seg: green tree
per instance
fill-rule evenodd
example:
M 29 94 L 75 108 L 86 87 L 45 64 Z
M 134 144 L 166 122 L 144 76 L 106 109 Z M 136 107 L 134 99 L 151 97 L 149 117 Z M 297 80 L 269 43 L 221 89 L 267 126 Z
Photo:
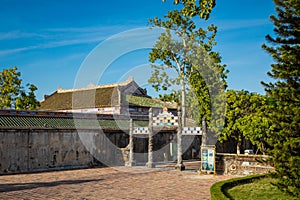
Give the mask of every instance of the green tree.
M 215 6 L 216 4 L 215 0 L 174 0 L 173 3 L 176 4 L 182 4 L 183 6 L 183 7 L 180 12 L 187 16 L 193 17 L 197 15 L 201 18 L 206 19 L 206 21 L 209 17 L 212 10 Z M 167 0 L 163 0 L 164 3 Z
M 0 97 L 1 101 L 0 102 L 0 107 L 1 109 L 6 108 L 11 109 L 9 108 L 14 108 L 16 99 L 18 96 L 20 92 L 21 86 L 21 82 L 23 82 L 19 79 L 20 73 L 21 72 L 17 72 L 17 67 L 13 67 L 15 68 L 4 69 L 1 73 L 0 71 L 0 93 L 1 91 Z
M 233 138 L 236 142 L 237 140 L 237 154 L 240 154 L 241 144 L 243 136 L 242 127 L 244 124 L 244 118 L 245 116 L 250 114 L 250 95 L 248 91 L 241 91 L 229 90 L 226 94 L 226 105 L 225 126 L 220 137 L 219 135 L 219 139 L 222 143 L 222 141 L 226 141 L 230 138 Z
M 159 99 L 166 102 L 175 102 L 179 104 L 179 106 L 181 102 L 180 99 L 180 91 L 173 90 L 170 94 L 162 94 L 164 95 L 159 94 Z
M 181 10 L 175 10 L 169 11 L 163 20 L 157 17 L 149 21 L 152 26 L 160 27 L 165 29 L 154 46 L 149 56 L 149 61 L 153 63 L 154 70 L 149 81 L 157 91 L 162 90 L 166 90 L 171 86 L 176 84 L 181 86 L 181 95 L 182 118 L 185 119 L 186 115 L 186 94 L 187 84 L 189 84 L 198 90 L 198 81 L 206 81 L 199 72 L 199 67 L 209 63 L 209 59 L 213 59 L 213 61 L 217 61 L 218 53 L 212 52 L 212 48 L 215 44 L 215 38 L 217 27 L 213 25 L 208 26 L 206 30 L 202 28 L 197 28 L 194 19 L 195 16 L 199 16 L 204 19 L 208 19 L 210 12 L 214 6 L 214 1 L 199 1 L 199 4 L 195 1 L 174 1 L 175 4 L 181 4 Z M 171 69 L 176 72 L 177 76 L 172 78 L 168 76 L 167 71 Z M 203 99 L 202 95 L 207 93 L 207 88 L 205 92 L 197 92 L 198 101 Z M 198 58 L 203 55 L 207 58 L 207 54 L 212 56 L 208 59 Z M 189 79 L 193 75 L 193 82 Z M 199 103 L 199 105 L 203 105 L 204 102 Z M 205 96 L 209 99 L 211 96 Z M 202 63 L 198 63 L 200 59 Z M 186 124 L 184 120 L 182 124 Z M 210 108 L 210 105 L 205 106 Z
M 22 85 L 21 87 L 22 80 L 20 79 L 21 73 L 17 71 L 17 67 L 12 67 L 14 68 L 4 69 L 0 74 L 0 108 L 3 109 L 35 109 L 39 104 L 38 100 L 37 102 L 34 92 L 38 89 L 35 85 L 31 84 L 27 84 L 29 91 L 28 95 Z
M 264 153 L 266 149 L 266 144 L 265 139 L 270 127 L 271 123 L 264 115 L 268 104 L 268 100 L 265 96 L 258 94 L 242 90 L 241 91 L 229 90 L 226 94 L 226 105 L 225 126 L 219 138 L 220 141 L 226 141 L 230 138 L 234 139 L 237 143 L 237 153 L 240 154 L 242 140 L 246 139 L 250 140 L 253 145 L 257 146 L 260 151 Z
M 270 19 L 274 24 L 274 36 L 267 35 L 266 38 L 270 45 L 263 44 L 263 48 L 271 55 L 275 62 L 271 65 L 272 69 L 268 74 L 274 81 L 270 83 L 266 83 L 262 82 L 269 97 L 271 103 L 268 109 L 267 116 L 272 122 L 271 130 L 267 137 L 267 143 L 270 147 L 268 152 L 272 157 L 275 164 L 275 168 L 279 179 L 278 186 L 282 189 L 295 195 L 300 196 L 300 170 L 299 166 L 300 160 L 300 0 L 274 0 L 276 7 L 277 15 L 271 15 Z
M 252 144 L 256 146 L 263 154 L 265 154 L 267 146 L 266 145 L 266 138 L 271 129 L 272 123 L 265 115 L 268 109 L 268 105 L 269 99 L 264 95 L 257 94 L 255 93 L 251 93 L 250 96 L 250 103 L 249 114 L 244 116 L 242 125 L 240 128 L 243 133 L 243 135 L 245 138 L 250 140 Z
M 31 84 L 27 84 L 27 86 L 29 90 L 28 94 L 23 90 L 21 91 L 19 96 L 16 100 L 16 104 L 15 108 L 18 110 L 24 109 L 29 110 L 35 110 L 39 105 L 39 100 L 38 102 L 34 93 L 37 89 L 37 87 L 35 85 Z
M 192 104 L 191 109 L 197 108 L 196 119 L 200 124 L 204 117 L 207 121 L 209 126 L 209 130 L 217 134 L 220 134 L 222 130 L 224 122 L 226 95 L 225 90 L 227 86 L 226 78 L 229 71 L 225 69 L 227 65 L 221 64 L 221 58 L 219 53 L 213 51 L 213 44 L 203 44 L 205 51 L 203 51 L 197 47 L 192 48 L 191 54 L 189 55 L 189 59 L 193 65 L 189 79 L 189 83 L 191 87 L 189 97 L 191 97 Z

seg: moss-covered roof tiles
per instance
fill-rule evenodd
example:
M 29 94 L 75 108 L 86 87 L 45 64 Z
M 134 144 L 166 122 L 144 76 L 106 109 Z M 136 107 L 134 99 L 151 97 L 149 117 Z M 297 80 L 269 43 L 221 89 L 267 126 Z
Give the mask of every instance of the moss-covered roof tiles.
M 66 128 L 70 129 L 83 128 L 95 129 L 104 128 L 118 129 L 119 128 L 129 128 L 129 120 L 110 120 L 88 119 L 77 119 L 61 117 L 51 117 L 17 116 L 0 116 L 0 128 L 53 128 L 62 129 Z M 135 124 L 142 126 L 147 126 L 149 121 L 135 121 Z
M 73 129 L 78 128 L 108 128 L 112 129 L 123 128 L 129 128 L 129 117 L 126 115 L 105 115 L 101 114 L 81 113 L 55 112 L 40 111 L 10 110 L 0 110 L 0 128 L 45 128 L 69 128 Z M 140 115 L 136 116 L 134 115 L 130 117 L 133 118 L 134 122 L 137 126 L 148 126 L 148 117 Z
M 113 106 L 118 105 L 118 97 L 115 87 L 107 87 L 105 88 L 100 88 L 85 90 L 76 91 L 58 92 L 58 91 L 49 96 L 43 101 L 41 103 L 39 110 L 70 110 L 80 108 L 95 108 Z
M 156 107 L 161 108 L 166 107 L 172 109 L 177 109 L 177 103 L 165 102 L 162 101 L 158 99 L 148 98 L 137 96 L 130 95 L 126 95 L 126 100 L 129 104 L 130 105 L 134 106 L 147 107 Z

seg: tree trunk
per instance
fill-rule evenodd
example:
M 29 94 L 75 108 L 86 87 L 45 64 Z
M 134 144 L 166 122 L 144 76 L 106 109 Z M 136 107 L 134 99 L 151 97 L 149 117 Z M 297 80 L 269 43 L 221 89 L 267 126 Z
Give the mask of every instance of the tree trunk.
M 266 151 L 263 141 L 261 144 L 262 150 L 263 155 L 265 155 L 265 151 Z
M 238 137 L 237 150 L 237 154 L 240 154 L 241 146 L 241 134 L 239 133 Z
M 182 160 L 182 129 L 180 115 L 181 114 L 180 109 L 178 110 L 179 120 L 177 132 L 177 164 L 175 165 L 175 169 L 180 170 L 180 171 L 185 170 L 185 167 Z
M 152 122 L 153 118 L 153 111 L 151 107 L 149 110 L 149 130 L 148 147 L 148 160 L 147 164 L 146 164 L 148 168 L 154 168 L 153 157 L 153 120 Z
M 205 116 L 203 116 L 202 121 L 202 145 L 200 146 L 207 146 L 207 129 L 206 120 Z
M 182 113 L 181 117 L 182 121 L 182 127 L 185 127 L 186 125 L 186 106 L 185 108 L 186 104 L 186 95 L 185 82 L 183 77 L 181 81 L 182 98 L 181 107 L 182 107 L 181 111 Z

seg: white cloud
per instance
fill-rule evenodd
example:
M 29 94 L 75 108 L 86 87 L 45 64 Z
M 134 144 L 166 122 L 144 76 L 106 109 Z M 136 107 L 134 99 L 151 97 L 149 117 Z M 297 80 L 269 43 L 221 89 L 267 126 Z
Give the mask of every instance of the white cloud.
M 33 43 L 29 46 L 22 46 L 22 42 L 17 43 L 19 47 L 8 49 L 4 49 L 0 50 L 0 56 L 26 51 L 37 49 L 43 49 L 54 48 L 73 45 L 94 43 L 102 41 L 110 37 L 111 36 L 134 27 L 119 25 L 120 26 L 115 25 L 111 26 L 103 26 L 81 27 L 77 27 L 55 28 L 38 30 L 37 32 L 24 32 L 17 30 L 5 33 L 0 33 L 0 40 L 11 40 L 12 44 L 16 44 L 12 40 L 21 39 L 26 39 L 27 44 L 29 40 Z M 271 23 L 265 19 L 255 19 L 253 20 L 220 20 L 215 22 L 221 31 L 226 31 L 238 29 L 258 26 L 262 26 Z M 115 35 L 118 37 L 120 35 Z
M 43 31 L 47 32 L 60 33 L 66 33 L 64 32 L 71 33 L 85 33 L 96 32 L 112 30 L 125 29 L 129 27 L 127 26 L 118 25 L 114 25 L 110 26 L 101 26 L 83 27 L 72 27 L 58 28 L 54 28 L 44 29 Z
M 60 28 L 47 29 L 39 30 L 37 33 L 23 32 L 17 30 L 6 33 L 0 33 L 0 40 L 12 40 L 11 43 L 16 44 L 13 40 L 20 39 L 26 39 L 26 43 L 28 43 L 28 39 L 32 41 L 32 45 L 28 46 L 22 46 L 22 42 L 17 42 L 20 47 L 8 49 L 4 49 L 0 50 L 0 54 L 1 56 L 15 53 L 37 49 L 43 49 L 54 48 L 73 45 L 93 43 L 99 42 L 115 34 L 130 28 L 131 27 L 125 26 L 97 26 L 95 27 L 84 27 L 72 28 L 74 27 Z M 39 40 L 36 39 L 39 38 Z
M 237 29 L 247 28 L 261 26 L 272 24 L 268 19 L 255 19 L 247 20 L 249 19 L 245 19 L 243 20 L 218 20 L 215 22 L 218 27 L 219 30 L 222 31 L 236 30 Z
M 8 40 L 24 38 L 39 37 L 43 37 L 43 35 L 35 33 L 28 32 L 24 32 L 17 30 L 13 31 L 7 32 L 0 32 L 0 40 Z
M 37 46 L 29 46 L 25 47 L 17 48 L 12 49 L 0 50 L 0 56 L 11 54 L 17 53 L 19 52 L 31 50 L 36 49 L 39 47 Z

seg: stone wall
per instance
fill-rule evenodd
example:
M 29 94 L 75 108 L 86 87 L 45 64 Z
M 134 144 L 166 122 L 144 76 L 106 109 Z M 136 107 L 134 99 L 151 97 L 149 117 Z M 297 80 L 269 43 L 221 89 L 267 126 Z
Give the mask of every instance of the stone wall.
M 44 129 L 0 129 L 0 174 L 17 173 L 62 169 L 78 168 L 96 166 L 109 166 L 124 165 L 124 160 L 121 149 L 126 147 L 129 142 L 128 130 L 108 130 L 86 129 L 81 130 L 71 129 L 58 129 L 46 128 Z M 170 130 L 168 131 L 162 131 L 154 135 L 153 142 L 154 142 L 153 153 L 154 162 L 170 161 L 173 159 L 170 154 L 170 144 L 176 137 L 176 131 Z M 147 135 L 134 136 L 134 154 L 136 162 L 142 164 L 147 162 L 148 154 L 148 139 Z M 191 146 L 199 147 L 201 143 L 199 136 L 194 137 L 190 136 L 184 136 L 183 145 L 186 150 L 183 156 L 184 159 L 191 159 Z
M 240 155 L 234 154 L 227 154 L 217 153 L 216 158 L 216 168 L 218 173 L 220 173 L 228 175 L 234 175 L 238 176 L 242 175 L 261 174 L 262 174 L 275 171 L 271 163 L 270 162 L 266 162 L 268 158 L 268 156 L 260 155 L 252 155 L 238 154 Z
M 17 173 L 76 168 L 99 166 L 113 166 L 124 165 L 124 157 L 121 149 L 126 147 L 129 142 L 128 130 L 109 130 L 85 129 L 80 130 L 72 129 L 58 129 L 47 128 L 43 129 L 0 129 L 0 174 Z M 217 153 L 216 162 L 216 168 L 219 173 L 230 175 L 244 175 L 265 173 L 274 170 L 271 164 L 263 162 L 268 157 L 260 155 L 226 154 Z M 154 145 L 153 150 L 153 162 L 158 162 L 173 161 L 178 158 L 172 154 L 172 148 L 171 144 L 176 144 L 176 130 L 164 130 L 154 135 L 153 141 Z M 147 135 L 134 135 L 134 159 L 137 164 L 143 165 L 147 162 L 148 156 L 148 139 Z M 196 148 L 197 152 L 194 158 L 200 158 L 199 153 L 199 148 L 201 144 L 201 136 L 183 136 L 182 143 L 184 152 L 182 157 L 186 160 L 192 158 L 192 147 Z
M 112 150 L 108 150 L 109 145 L 107 139 L 111 140 L 111 143 L 122 147 L 126 146 L 128 142 L 128 138 L 126 133 L 119 132 L 109 133 L 102 133 L 96 130 L 85 130 L 78 134 L 77 130 L 55 130 L 51 129 L 37 130 L 28 130 L 0 130 L 0 174 L 11 173 L 29 172 L 54 169 L 71 168 L 86 167 L 104 165 L 104 163 L 99 160 L 109 161 L 115 164 L 123 164 L 121 149 L 115 148 Z M 88 139 L 90 144 L 85 144 L 81 138 L 83 134 L 86 139 Z

